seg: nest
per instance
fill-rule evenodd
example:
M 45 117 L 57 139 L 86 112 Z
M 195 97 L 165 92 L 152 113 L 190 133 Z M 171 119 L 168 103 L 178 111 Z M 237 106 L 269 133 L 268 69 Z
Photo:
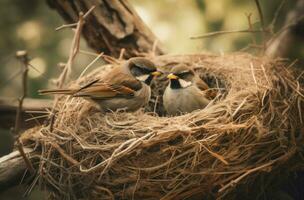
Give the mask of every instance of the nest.
M 284 63 L 263 58 L 257 58 L 247 54 L 235 54 L 219 56 L 199 54 L 195 55 L 163 56 L 151 58 L 159 66 L 163 66 L 163 70 L 167 71 L 177 63 L 184 63 L 192 66 L 210 86 L 219 90 L 219 95 L 204 109 L 183 115 L 172 117 L 166 116 L 162 106 L 161 97 L 167 81 L 162 77 L 152 85 L 153 96 L 149 105 L 145 108 L 134 113 L 118 112 L 102 114 L 95 109 L 94 105 L 80 98 L 61 97 L 58 106 L 53 131 L 47 126 L 40 126 L 26 132 L 22 137 L 24 145 L 35 149 L 39 156 L 39 161 L 37 165 L 38 173 L 36 180 L 42 186 L 47 187 L 50 192 L 50 199 L 213 199 L 218 198 L 233 199 L 238 191 L 255 190 L 252 185 L 258 183 L 259 177 L 269 175 L 274 176 L 283 169 L 289 171 L 301 166 L 303 161 L 299 159 L 303 149 L 303 102 L 303 90 L 291 72 L 285 67 Z M 95 77 L 96 71 L 73 84 L 81 84 Z M 100 75 L 105 74 L 109 66 L 105 66 L 98 70 Z

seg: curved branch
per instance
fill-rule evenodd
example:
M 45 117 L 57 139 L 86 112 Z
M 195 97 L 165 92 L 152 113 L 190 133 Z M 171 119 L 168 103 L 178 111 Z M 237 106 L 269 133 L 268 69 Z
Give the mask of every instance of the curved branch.
M 293 45 L 295 45 L 296 35 L 297 29 L 304 26 L 304 0 L 298 0 L 298 1 L 294 9 L 289 12 L 287 16 L 283 27 L 275 37 L 268 42 L 267 47 L 265 53 L 267 55 L 274 58 L 277 57 L 287 57 L 289 52 Z
M 82 33 L 89 46 L 98 52 L 103 52 L 114 57 L 118 57 L 122 49 L 125 49 L 125 58 L 136 56 L 143 53 L 149 53 L 153 51 L 153 44 L 159 40 L 155 36 L 140 18 L 127 0 L 119 0 L 115 1 L 103 0 L 75 0 L 71 1 L 61 0 L 47 0 L 50 6 L 56 10 L 67 22 L 72 24 L 78 21 L 79 12 L 85 13 L 94 6 L 96 6 L 92 12 L 87 16 Z M 157 45 L 154 53 L 158 55 L 164 52 L 159 45 Z

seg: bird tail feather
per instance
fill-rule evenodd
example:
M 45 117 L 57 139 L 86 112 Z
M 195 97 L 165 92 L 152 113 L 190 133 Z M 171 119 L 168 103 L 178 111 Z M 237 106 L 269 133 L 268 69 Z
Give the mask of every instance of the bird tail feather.
M 40 90 L 37 92 L 41 95 L 56 94 L 60 94 L 71 95 L 75 93 L 75 91 L 71 89 L 42 89 L 44 90 Z

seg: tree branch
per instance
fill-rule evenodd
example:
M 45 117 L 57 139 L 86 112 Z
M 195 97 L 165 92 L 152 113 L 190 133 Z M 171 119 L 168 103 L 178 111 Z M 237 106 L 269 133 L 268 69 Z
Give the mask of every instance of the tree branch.
M 294 44 L 297 34 L 298 27 L 299 28 L 304 26 L 304 0 L 298 0 L 298 1 L 294 9 L 289 12 L 286 18 L 283 28 L 269 41 L 267 45 L 265 54 L 269 56 L 274 58 L 277 57 L 288 57 L 288 54 L 291 48 Z
M 86 18 L 82 33 L 89 46 L 98 52 L 103 52 L 108 55 L 119 57 L 121 49 L 125 49 L 125 59 L 133 56 L 137 56 L 143 53 L 152 53 L 153 45 L 157 40 L 155 36 L 139 17 L 127 0 L 119 0 L 115 1 L 103 0 L 76 0 L 72 1 L 60 0 L 47 0 L 48 4 L 53 8 L 69 23 L 73 24 L 78 21 L 78 17 L 80 12 L 86 13 L 92 6 L 97 6 L 87 18 Z M 158 44 L 154 53 L 158 55 L 164 52 Z M 65 27 L 70 25 L 64 25 Z
M 52 106 L 52 100 L 42 99 L 35 99 L 25 98 L 23 103 L 23 107 L 21 113 L 20 128 L 23 129 L 32 127 L 39 124 L 43 123 L 43 121 L 47 116 L 46 109 L 50 109 Z M 14 126 L 16 115 L 16 111 L 18 107 L 18 103 L 19 103 L 17 99 L 9 98 L 0 98 L 0 127 L 3 128 L 8 129 Z
M 27 168 L 27 167 L 19 151 L 15 151 L 5 156 L 1 157 L 0 158 L 0 192 L 5 191 L 7 188 L 20 184 L 22 178 Z M 24 152 L 27 154 L 31 153 L 33 151 L 32 149 L 24 148 Z

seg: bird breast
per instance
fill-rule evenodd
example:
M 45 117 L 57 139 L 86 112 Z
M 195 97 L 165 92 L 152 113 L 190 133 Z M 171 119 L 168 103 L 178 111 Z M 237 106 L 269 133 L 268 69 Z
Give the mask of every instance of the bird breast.
M 163 97 L 165 110 L 166 110 L 168 114 L 172 115 L 176 115 L 178 114 L 191 112 L 195 110 L 204 108 L 209 102 L 209 100 L 205 98 L 204 93 L 194 85 L 186 88 L 174 89 L 167 87 L 166 89 Z

